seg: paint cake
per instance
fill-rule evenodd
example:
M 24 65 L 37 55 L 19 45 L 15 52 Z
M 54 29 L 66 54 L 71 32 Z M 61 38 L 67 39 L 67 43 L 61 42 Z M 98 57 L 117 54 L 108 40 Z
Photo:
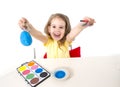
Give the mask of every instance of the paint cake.
M 35 61 L 33 60 L 29 62 L 27 62 L 23 64 L 19 67 L 17 69 L 18 73 L 20 73 L 20 74 L 25 80 L 26 82 L 27 80 L 28 85 L 29 83 L 31 87 L 35 87 L 41 83 L 42 82 L 49 77 L 50 77 L 51 73 L 50 75 L 50 72 L 49 72 Z

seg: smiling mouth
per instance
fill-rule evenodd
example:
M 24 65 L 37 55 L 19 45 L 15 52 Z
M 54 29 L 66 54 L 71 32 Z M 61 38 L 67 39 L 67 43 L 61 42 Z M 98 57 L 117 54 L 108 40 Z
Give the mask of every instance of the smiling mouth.
M 62 35 L 60 34 L 54 34 L 56 33 L 52 34 L 54 35 L 54 37 L 58 38 Z

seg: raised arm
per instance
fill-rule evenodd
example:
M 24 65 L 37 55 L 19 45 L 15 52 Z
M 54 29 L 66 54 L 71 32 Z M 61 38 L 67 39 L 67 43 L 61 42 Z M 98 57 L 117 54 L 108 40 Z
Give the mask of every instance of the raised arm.
M 38 40 L 39 40 L 44 43 L 48 41 L 47 40 L 48 38 L 39 31 L 32 26 L 26 18 L 22 18 L 18 21 L 20 22 L 18 23 L 21 29 L 28 31 L 32 36 Z
M 92 26 L 95 22 L 95 20 L 89 17 L 86 17 L 82 20 L 87 20 L 82 22 L 81 22 L 76 25 L 67 36 L 66 38 L 68 42 L 69 41 L 70 42 L 74 40 L 77 35 L 79 35 L 79 34 L 81 31 L 89 26 Z

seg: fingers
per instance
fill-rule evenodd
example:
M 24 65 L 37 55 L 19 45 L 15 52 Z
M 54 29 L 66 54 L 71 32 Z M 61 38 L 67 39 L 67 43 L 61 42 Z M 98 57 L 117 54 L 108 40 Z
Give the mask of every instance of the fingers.
M 24 23 L 28 23 L 28 20 L 26 18 L 22 17 L 21 19 Z
M 27 29 L 27 26 L 26 26 L 28 22 L 26 18 L 22 17 L 19 21 L 18 23 L 21 29 Z
M 92 26 L 95 22 L 96 23 L 94 19 L 89 17 L 85 17 L 84 20 L 88 20 L 88 26 Z

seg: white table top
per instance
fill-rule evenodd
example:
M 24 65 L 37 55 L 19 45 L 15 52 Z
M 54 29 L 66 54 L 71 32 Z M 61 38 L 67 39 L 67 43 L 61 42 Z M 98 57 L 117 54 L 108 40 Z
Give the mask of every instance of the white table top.
M 37 87 L 120 87 L 120 56 L 118 57 L 114 57 L 115 56 L 111 57 L 98 57 L 84 58 L 80 58 L 58 59 L 36 59 L 35 61 L 37 62 L 45 68 L 51 73 L 51 76 L 46 80 L 38 85 Z M 31 87 L 25 81 L 19 74 L 16 69 L 16 68 L 20 66 L 15 66 L 13 71 L 1 77 L 0 78 L 0 86 L 3 87 Z M 65 80 L 58 80 L 54 78 L 53 74 L 56 69 L 61 67 L 69 69 L 71 75 L 69 79 Z M 28 61 L 25 61 L 22 63 L 26 62 L 30 62 Z

